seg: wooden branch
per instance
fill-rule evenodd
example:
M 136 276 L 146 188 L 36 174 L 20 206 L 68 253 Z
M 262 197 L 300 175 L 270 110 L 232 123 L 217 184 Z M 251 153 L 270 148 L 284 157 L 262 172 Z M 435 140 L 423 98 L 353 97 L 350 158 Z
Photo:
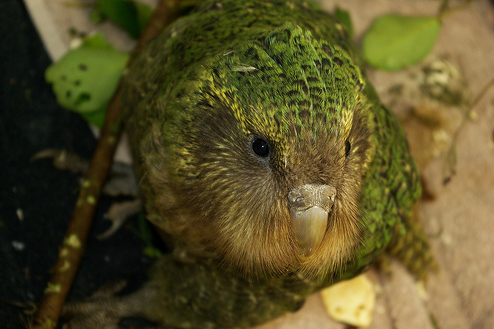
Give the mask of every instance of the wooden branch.
M 68 293 L 74 279 L 82 257 L 95 212 L 96 206 L 111 166 L 113 158 L 123 127 L 120 109 L 120 99 L 121 83 L 120 83 L 109 106 L 99 140 L 88 171 L 81 187 L 74 211 L 63 241 L 55 267 L 37 309 L 33 322 L 33 329 L 55 329 Z M 161 0 L 146 28 L 139 39 L 136 50 L 142 49 L 147 41 L 158 35 L 161 30 L 178 16 L 178 0 Z M 132 63 L 134 56 L 132 56 L 128 65 Z

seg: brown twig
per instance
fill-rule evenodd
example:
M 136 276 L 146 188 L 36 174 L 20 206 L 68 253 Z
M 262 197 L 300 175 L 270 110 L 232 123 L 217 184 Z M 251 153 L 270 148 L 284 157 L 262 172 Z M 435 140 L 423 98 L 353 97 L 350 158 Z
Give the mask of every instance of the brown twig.
M 121 134 L 123 126 L 120 109 L 120 96 L 121 84 L 119 84 L 108 110 L 98 143 L 88 171 L 81 187 L 74 211 L 63 241 L 56 264 L 34 317 L 33 324 L 33 329 L 55 329 L 66 298 L 78 269 L 85 247 L 99 197 L 104 183 L 108 175 L 112 162 L 113 156 Z M 161 0 L 146 28 L 143 32 L 135 49 L 140 50 L 151 39 L 178 16 L 178 0 Z M 131 57 L 129 65 L 133 62 Z
M 460 133 L 463 129 L 467 122 L 471 117 L 473 109 L 477 106 L 480 101 L 494 85 L 494 79 L 491 79 L 483 88 L 467 108 L 463 115 L 462 119 L 459 126 L 455 131 L 452 138 L 448 151 L 447 151 L 443 165 L 443 185 L 448 184 L 456 174 L 457 157 L 456 150 L 456 144 Z

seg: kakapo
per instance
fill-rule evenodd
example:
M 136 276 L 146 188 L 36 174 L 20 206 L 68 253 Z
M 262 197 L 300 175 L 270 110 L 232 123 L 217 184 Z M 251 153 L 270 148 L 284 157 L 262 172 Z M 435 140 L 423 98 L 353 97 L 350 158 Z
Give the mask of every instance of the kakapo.
M 241 328 L 257 325 L 299 308 L 309 294 L 340 281 L 361 274 L 378 255 L 387 250 L 396 255 L 419 276 L 426 272 L 431 258 L 426 237 L 412 218 L 412 210 L 421 192 L 419 177 L 403 131 L 396 116 L 381 103 L 363 72 L 363 62 L 342 24 L 309 1 L 217 0 L 202 2 L 193 10 L 170 25 L 141 52 L 124 78 L 122 104 L 147 217 L 159 230 L 174 252 L 162 257 L 150 270 L 150 280 L 139 292 L 107 303 L 95 300 L 99 313 L 111 307 L 113 319 L 87 314 L 72 323 L 77 328 L 113 327 L 120 316 L 142 316 L 167 327 L 180 328 Z

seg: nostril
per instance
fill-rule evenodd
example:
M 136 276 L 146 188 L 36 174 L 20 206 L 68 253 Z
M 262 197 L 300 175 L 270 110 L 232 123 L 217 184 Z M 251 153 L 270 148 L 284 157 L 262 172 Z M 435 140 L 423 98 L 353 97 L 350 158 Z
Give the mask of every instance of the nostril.
M 334 187 L 330 186 L 325 186 L 324 190 L 322 192 L 326 195 L 330 202 L 334 202 L 336 194 L 336 189 Z
M 301 193 L 297 190 L 292 190 L 288 195 L 288 199 L 290 203 L 292 203 L 303 202 L 304 198 Z
M 309 208 L 313 206 L 318 206 L 324 209 L 328 212 L 330 211 L 335 201 L 336 194 L 336 190 L 333 186 L 329 185 L 311 184 L 306 184 L 296 188 L 289 192 L 288 197 L 289 204 L 292 209 L 298 211 L 302 211 Z

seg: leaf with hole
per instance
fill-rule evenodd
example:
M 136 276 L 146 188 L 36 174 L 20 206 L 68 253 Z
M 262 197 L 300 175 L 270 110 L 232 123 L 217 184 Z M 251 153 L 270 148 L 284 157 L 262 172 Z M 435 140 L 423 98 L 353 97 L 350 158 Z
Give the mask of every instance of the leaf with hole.
M 76 49 L 71 50 L 67 53 L 57 62 L 51 65 L 45 72 L 45 78 L 47 82 L 51 83 L 58 102 L 63 107 L 94 118 L 101 117 L 94 114 L 89 115 L 89 113 L 100 111 L 104 112 L 112 97 L 118 84 L 120 78 L 126 66 L 129 56 L 127 53 L 117 51 L 107 44 L 101 36 L 92 36 L 89 40 L 85 40 L 82 46 Z M 92 123 L 97 124 L 97 122 L 91 121 Z

